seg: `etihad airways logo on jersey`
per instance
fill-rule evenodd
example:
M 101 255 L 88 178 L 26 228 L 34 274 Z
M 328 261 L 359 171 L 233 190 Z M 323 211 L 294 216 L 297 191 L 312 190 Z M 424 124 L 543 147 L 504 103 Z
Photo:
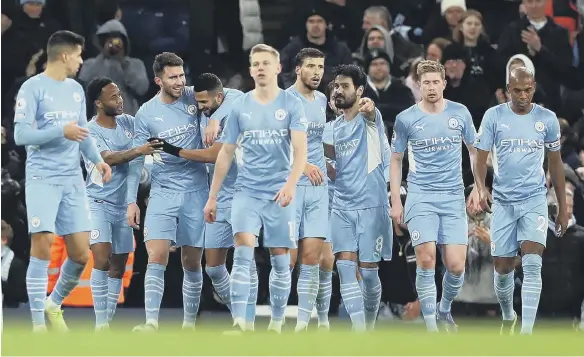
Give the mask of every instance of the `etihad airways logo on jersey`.
M 535 152 L 543 149 L 544 145 L 545 145 L 544 140 L 540 139 L 504 139 L 500 141 L 500 146 L 506 149 L 510 152 L 524 152 L 522 153 L 531 152 Z
M 360 141 L 359 139 L 352 139 L 354 140 L 349 140 L 344 142 L 340 142 L 336 144 L 335 145 L 335 152 L 337 157 L 344 157 L 351 156 L 355 151 L 358 148 Z
M 322 136 L 323 131 L 324 131 L 325 124 L 323 123 L 313 122 L 309 122 L 308 124 L 307 131 L 307 135 L 310 136 Z
M 157 137 L 166 140 L 170 143 L 174 143 L 179 141 L 187 137 L 192 135 L 196 135 L 198 130 L 198 126 L 190 123 L 186 125 L 182 125 L 162 131 L 157 134 Z
M 449 150 L 462 143 L 462 137 L 459 135 L 456 136 L 438 137 L 422 139 L 418 139 L 410 140 L 409 142 L 412 147 L 416 149 L 420 149 L 427 152 L 431 152 Z
M 249 140 L 251 144 L 262 145 L 268 145 L 279 144 L 283 142 L 283 138 L 289 137 L 289 129 L 282 129 L 274 130 L 268 129 L 266 130 L 247 130 L 243 132 L 243 140 Z
M 56 125 L 60 125 L 59 121 L 67 120 L 68 121 L 76 119 L 78 119 L 80 115 L 80 111 L 54 111 L 50 112 L 47 112 L 43 114 L 43 118 L 54 123 L 51 123 L 56 126 Z

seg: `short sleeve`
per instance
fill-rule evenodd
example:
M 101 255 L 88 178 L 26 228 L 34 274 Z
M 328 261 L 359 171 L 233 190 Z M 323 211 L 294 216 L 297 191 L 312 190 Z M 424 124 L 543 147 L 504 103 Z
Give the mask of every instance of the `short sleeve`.
M 398 115 L 395 122 L 391 142 L 391 151 L 397 153 L 404 153 L 406 149 L 407 144 L 409 137 L 407 125 L 404 121 L 403 115 Z
M 100 154 L 106 151 L 112 151 L 105 139 L 100 132 L 99 132 L 92 126 L 89 127 L 91 137 L 94 139 L 97 149 Z
M 308 123 L 305 112 L 304 107 L 299 99 L 295 97 L 291 96 L 288 98 L 292 98 L 289 103 L 292 104 L 289 108 L 290 121 L 289 128 L 291 130 L 306 132 L 307 130 Z
M 467 108 L 464 109 L 463 118 L 464 121 L 463 134 L 464 143 L 472 145 L 475 143 L 476 137 L 476 129 L 475 129 L 473 120 L 471 115 Z
M 139 147 L 145 144 L 150 136 L 150 133 L 147 125 L 145 121 L 146 119 L 144 115 L 139 111 L 136 115 L 134 122 L 134 126 L 133 147 Z
M 485 151 L 491 151 L 495 140 L 494 120 L 494 108 L 486 111 L 482 121 L 473 146 L 477 149 Z
M 239 111 L 234 108 L 228 116 L 221 134 L 217 141 L 222 143 L 231 144 L 236 144 L 240 133 L 239 120 Z
M 561 149 L 561 145 L 560 141 L 561 133 L 560 129 L 559 122 L 555 115 L 550 115 L 548 122 L 545 138 L 544 140 L 546 148 L 551 151 L 557 151 Z

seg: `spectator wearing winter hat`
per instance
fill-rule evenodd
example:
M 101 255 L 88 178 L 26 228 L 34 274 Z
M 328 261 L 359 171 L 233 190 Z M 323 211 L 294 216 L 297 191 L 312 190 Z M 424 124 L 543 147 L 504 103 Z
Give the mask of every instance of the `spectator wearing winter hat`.
M 431 16 L 426 26 L 422 30 L 418 29 L 408 32 L 408 38 L 414 42 L 426 45 L 436 38 L 441 37 L 451 39 L 455 28 L 456 28 L 460 21 L 463 13 L 467 10 L 466 1 L 464 0 L 442 0 L 438 10 L 438 5 L 435 13 Z
M 470 75 L 470 63 L 468 55 L 464 47 L 457 43 L 453 43 L 445 48 L 443 53 L 442 62 L 445 68 L 447 83 L 443 98 L 463 104 L 468 108 L 473 118 L 475 126 L 478 128 L 484 113 L 488 107 L 491 97 L 488 84 L 479 82 Z
M 351 52 L 347 45 L 336 38 L 333 33 L 327 29 L 327 13 L 318 7 L 314 7 L 308 12 L 305 18 L 305 33 L 300 36 L 293 37 L 287 45 L 280 51 L 280 55 L 282 68 L 279 81 L 284 88 L 287 88 L 295 82 L 296 78 L 294 58 L 302 48 L 317 48 L 325 54 L 325 72 L 319 90 L 324 92 L 325 86 L 332 78 L 332 69 L 338 65 L 343 64 L 352 64 L 352 59 Z
M 364 96 L 372 99 L 381 113 L 387 129 L 389 133 L 391 133 L 397 114 L 414 104 L 414 99 L 412 91 L 400 80 L 392 76 L 390 70 L 391 61 L 388 54 L 380 50 L 374 50 L 365 58 L 365 68 L 367 75 L 367 83 Z
M 543 87 L 548 97 L 551 110 L 558 111 L 561 105 L 560 88 L 561 84 L 557 77 L 557 73 L 564 73 L 572 66 L 573 52 L 569 39 L 568 31 L 555 23 L 551 17 L 546 17 L 546 8 L 548 0 L 523 0 L 526 16 L 508 25 L 501 35 L 499 40 L 498 51 L 506 62 L 514 54 L 523 54 L 527 56 L 533 61 L 535 68 L 535 78 L 538 85 Z

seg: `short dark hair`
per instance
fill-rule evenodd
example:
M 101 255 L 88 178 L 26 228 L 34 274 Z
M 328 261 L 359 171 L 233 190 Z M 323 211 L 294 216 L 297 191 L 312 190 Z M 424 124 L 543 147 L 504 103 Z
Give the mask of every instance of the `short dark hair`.
M 334 90 L 334 84 L 335 84 L 334 80 L 328 83 L 325 94 L 328 100 L 330 100 L 330 98 Z
M 337 66 L 333 70 L 333 78 L 335 79 L 339 76 L 343 76 L 351 78 L 356 89 L 360 86 L 365 86 L 367 82 L 366 83 L 367 78 L 365 73 L 362 68 L 356 65 L 352 64 L 344 65 L 345 64 Z
M 223 85 L 219 77 L 212 73 L 201 73 L 196 79 L 193 84 L 194 90 L 196 92 L 202 92 L 206 91 L 213 92 L 221 90 Z
M 2 238 L 6 238 L 7 242 L 7 245 L 10 246 L 13 238 L 13 230 L 12 228 L 6 221 L 2 220 L 1 223 L 1 234 Z
M 159 77 L 163 72 L 166 67 L 174 67 L 183 66 L 184 62 L 179 56 L 174 53 L 170 52 L 164 52 L 155 56 L 153 65 L 153 69 L 155 76 Z
M 93 104 L 100 96 L 103 88 L 108 85 L 114 82 L 108 77 L 97 77 L 90 81 L 87 87 L 86 94 L 87 98 L 87 102 Z
M 305 59 L 312 58 L 325 58 L 325 56 L 323 52 L 317 49 L 313 48 L 302 48 L 297 54 L 294 58 L 295 67 L 296 66 L 302 66 L 303 63 Z
M 47 47 L 47 56 L 49 60 L 54 59 L 59 55 L 63 53 L 66 48 L 69 50 L 76 46 L 84 47 L 85 40 L 84 37 L 71 31 L 64 30 L 60 30 L 51 35 L 48 40 Z

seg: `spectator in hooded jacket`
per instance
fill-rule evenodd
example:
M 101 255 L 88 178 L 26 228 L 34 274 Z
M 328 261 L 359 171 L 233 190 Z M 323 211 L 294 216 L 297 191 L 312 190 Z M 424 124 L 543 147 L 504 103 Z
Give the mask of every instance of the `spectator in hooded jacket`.
M 79 79 L 86 85 L 94 78 L 99 76 L 108 77 L 118 84 L 124 100 L 124 113 L 134 115 L 140 106 L 137 97 L 144 95 L 147 91 L 149 86 L 148 76 L 144 64 L 141 59 L 129 57 L 130 53 L 130 42 L 125 28 L 119 20 L 109 20 L 98 29 L 97 34 L 101 48 L 101 53 L 97 57 L 86 60 L 81 69 L 79 75 Z
M 351 52 L 345 43 L 339 41 L 327 28 L 327 14 L 319 8 L 315 7 L 310 10 L 305 18 L 306 31 L 303 35 L 294 37 L 290 41 L 280 52 L 280 58 L 282 69 L 279 80 L 279 84 L 284 88 L 290 87 L 296 81 L 295 65 L 294 58 L 301 49 L 309 47 L 318 49 L 325 54 L 325 72 L 319 90 L 324 93 L 326 84 L 332 80 L 332 71 L 335 66 L 342 64 L 348 64 L 352 63 Z
M 556 24 L 552 18 L 545 15 L 548 0 L 523 0 L 526 16 L 508 25 L 501 35 L 498 47 L 498 51 L 505 60 L 516 54 L 523 54 L 527 56 L 533 61 L 536 71 L 535 78 L 538 85 L 543 87 L 549 99 L 549 109 L 557 111 L 561 108 L 560 81 L 555 77 L 555 73 L 562 73 L 572 66 L 573 55 L 568 33 L 566 29 Z
M 483 17 L 481 13 L 475 10 L 468 10 L 463 14 L 459 23 L 453 33 L 453 41 L 462 45 L 467 52 L 470 63 L 470 74 L 476 81 L 485 83 L 489 88 L 490 92 L 493 94 L 501 83 L 499 73 L 499 63 L 498 56 L 495 49 L 491 47 L 488 37 L 484 29 L 483 22 Z
M 365 62 L 365 70 L 367 74 L 367 84 L 365 89 L 364 96 L 372 99 L 375 103 L 376 107 L 380 110 L 388 132 L 392 132 L 396 116 L 401 112 L 414 104 L 414 98 L 411 90 L 398 79 L 391 75 L 390 66 L 390 60 L 388 54 L 380 50 L 377 50 L 370 53 Z

